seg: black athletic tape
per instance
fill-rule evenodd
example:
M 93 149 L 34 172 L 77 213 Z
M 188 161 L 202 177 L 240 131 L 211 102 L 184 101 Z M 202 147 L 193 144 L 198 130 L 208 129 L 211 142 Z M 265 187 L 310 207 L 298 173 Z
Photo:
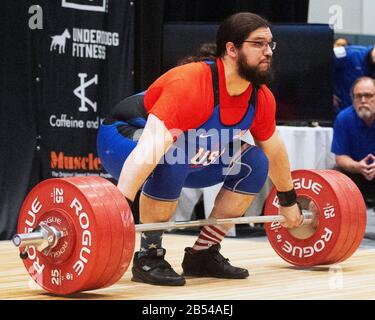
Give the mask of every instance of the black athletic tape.
M 278 191 L 277 190 L 277 195 L 279 200 L 279 204 L 284 207 L 288 207 L 292 206 L 297 203 L 297 197 L 295 189 L 294 188 L 289 191 L 284 192 Z

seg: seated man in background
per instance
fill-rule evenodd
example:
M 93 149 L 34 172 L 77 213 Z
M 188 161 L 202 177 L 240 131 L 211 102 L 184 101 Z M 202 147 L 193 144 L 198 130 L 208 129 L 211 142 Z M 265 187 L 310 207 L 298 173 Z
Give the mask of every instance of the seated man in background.
M 331 151 L 336 155 L 336 163 L 337 167 L 351 178 L 357 185 L 361 191 L 368 207 L 375 207 L 375 80 L 368 77 L 360 77 L 354 83 L 351 90 L 353 105 L 346 108 L 338 114 L 335 122 L 333 139 Z
M 350 45 L 346 46 L 336 46 L 334 49 L 334 85 L 333 106 L 336 114 L 353 103 L 350 95 L 350 89 L 354 81 L 360 77 L 367 76 L 375 78 L 375 53 L 374 46 L 369 46 Z
M 334 48 L 337 47 L 342 47 L 350 45 L 350 43 L 347 39 L 343 37 L 338 37 L 340 38 L 336 38 L 334 42 Z

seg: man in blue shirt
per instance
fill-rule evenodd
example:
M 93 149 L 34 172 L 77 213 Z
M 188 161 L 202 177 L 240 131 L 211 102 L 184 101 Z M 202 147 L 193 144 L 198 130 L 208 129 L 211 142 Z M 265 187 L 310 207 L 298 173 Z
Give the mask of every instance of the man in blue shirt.
M 374 46 L 368 46 L 351 45 L 343 47 L 335 47 L 334 51 L 334 108 L 336 113 L 349 106 L 353 103 L 350 94 L 350 89 L 355 79 L 364 76 L 375 78 L 375 53 Z
M 375 206 L 375 80 L 369 77 L 360 77 L 354 82 L 351 90 L 351 94 L 353 101 L 353 105 L 346 108 L 338 114 L 334 127 L 334 133 L 331 151 L 336 155 L 336 164 L 339 169 L 345 173 L 357 184 L 363 195 L 368 206 Z

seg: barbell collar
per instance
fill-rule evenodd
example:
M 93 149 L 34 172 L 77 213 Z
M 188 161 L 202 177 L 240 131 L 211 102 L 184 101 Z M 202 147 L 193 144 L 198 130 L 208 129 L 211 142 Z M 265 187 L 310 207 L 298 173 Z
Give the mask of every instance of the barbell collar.
M 41 222 L 35 230 L 31 233 L 19 234 L 14 235 L 12 239 L 13 244 L 17 247 L 21 247 L 35 246 L 36 249 L 41 252 L 43 251 L 47 254 L 49 250 L 56 246 L 60 238 L 64 237 L 64 233 L 54 227 L 50 226 L 43 222 Z

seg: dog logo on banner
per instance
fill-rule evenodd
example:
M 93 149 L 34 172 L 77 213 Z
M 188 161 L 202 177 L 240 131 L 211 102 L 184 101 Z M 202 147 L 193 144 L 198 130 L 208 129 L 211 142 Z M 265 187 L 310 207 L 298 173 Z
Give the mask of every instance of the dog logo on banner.
M 79 73 L 78 75 L 80 79 L 80 86 L 76 88 L 73 92 L 75 96 L 76 96 L 81 100 L 81 104 L 79 108 L 80 113 L 81 112 L 86 112 L 90 109 L 86 106 L 87 104 L 92 108 L 94 112 L 97 112 L 97 103 L 92 101 L 86 97 L 85 92 L 86 88 L 94 84 L 97 85 L 98 83 L 98 77 L 97 73 L 93 78 L 87 81 L 84 80 L 88 77 L 86 73 Z
M 63 33 L 60 35 L 51 36 L 52 40 L 50 48 L 50 51 L 56 50 L 57 47 L 58 49 L 59 54 L 65 53 L 66 39 L 70 39 L 71 37 L 70 33 L 69 33 L 68 29 L 65 29 Z
M 79 10 L 90 11 L 103 12 L 107 12 L 108 4 L 108 0 L 62 0 L 62 4 L 61 5 L 62 7 L 74 9 Z

